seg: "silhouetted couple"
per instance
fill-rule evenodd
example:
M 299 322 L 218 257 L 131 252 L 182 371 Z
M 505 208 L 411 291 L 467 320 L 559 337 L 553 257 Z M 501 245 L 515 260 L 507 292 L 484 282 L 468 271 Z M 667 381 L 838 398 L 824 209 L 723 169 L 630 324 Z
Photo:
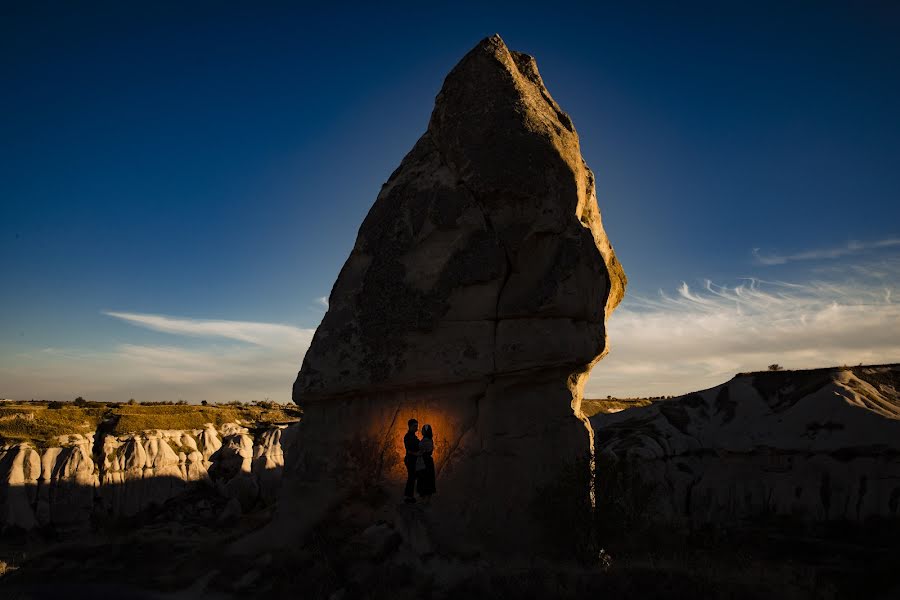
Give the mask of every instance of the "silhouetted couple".
M 412 503 L 416 502 L 414 491 L 427 502 L 436 491 L 435 474 L 435 468 L 433 458 L 434 445 L 432 428 L 428 423 L 423 426 L 421 439 L 417 437 L 418 425 L 417 420 L 411 418 L 408 422 L 408 431 L 404 437 L 404 444 L 406 452 L 404 460 L 408 475 L 404 493 L 406 503 Z

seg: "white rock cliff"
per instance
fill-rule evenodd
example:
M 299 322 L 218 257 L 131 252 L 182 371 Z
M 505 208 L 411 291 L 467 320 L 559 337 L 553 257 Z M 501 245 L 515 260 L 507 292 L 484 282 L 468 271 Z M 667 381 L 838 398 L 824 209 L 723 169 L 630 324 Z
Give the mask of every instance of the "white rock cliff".
M 227 423 L 217 430 L 211 423 L 198 430 L 151 430 L 119 436 L 104 435 L 100 444 L 95 444 L 94 435 L 62 435 L 55 446 L 39 450 L 28 443 L 0 446 L 0 528 L 15 527 L 27 530 L 47 525 L 61 531 L 86 529 L 94 515 L 113 517 L 134 515 L 154 504 L 161 504 L 193 486 L 208 484 L 227 497 L 237 499 L 243 509 L 248 509 L 258 501 L 269 502 L 274 498 L 284 463 L 281 441 L 286 426 L 272 426 L 257 434 L 255 442 L 248 429 L 236 423 Z
M 744 374 L 714 388 L 622 412 L 592 417 L 599 460 L 608 470 L 634 477 L 629 493 L 639 489 L 649 503 L 642 508 L 652 519 L 684 524 L 711 523 L 736 524 L 742 520 L 768 515 L 785 516 L 807 521 L 842 520 L 860 522 L 872 517 L 900 518 L 900 365 Z M 602 469 L 598 474 L 598 494 L 613 493 Z M 636 498 L 621 498 L 625 502 L 635 502 Z

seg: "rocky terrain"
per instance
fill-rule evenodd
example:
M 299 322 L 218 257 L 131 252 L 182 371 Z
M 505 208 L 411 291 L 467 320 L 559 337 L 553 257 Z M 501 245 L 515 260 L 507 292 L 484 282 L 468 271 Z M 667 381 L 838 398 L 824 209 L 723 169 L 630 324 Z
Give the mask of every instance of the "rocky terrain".
M 540 487 L 551 483 L 564 467 L 591 452 L 591 430 L 580 406 L 585 377 L 607 350 L 605 319 L 624 296 L 625 278 L 601 224 L 593 175 L 582 158 L 574 125 L 545 88 L 533 57 L 508 49 L 498 35 L 483 40 L 452 69 L 437 97 L 428 128 L 383 187 L 359 231 L 357 241 L 331 292 L 328 311 L 316 332 L 294 386 L 294 399 L 306 410 L 296 477 L 337 500 L 368 476 L 398 481 L 405 477 L 401 442 L 409 417 L 434 426 L 439 494 L 448 507 L 437 520 L 484 543 L 523 552 L 541 542 L 530 509 Z M 370 459 L 361 465 L 355 449 Z
M 263 483 L 262 474 L 280 475 L 281 460 L 302 455 L 295 433 L 304 425 L 258 428 L 256 434 L 230 424 L 187 431 L 169 430 L 105 436 L 106 476 L 90 480 L 95 510 L 89 513 L 72 484 L 49 486 L 45 495 L 98 518 L 97 505 L 109 510 L 116 504 L 103 480 L 114 480 L 140 458 L 156 499 L 141 509 L 120 497 L 119 511 L 139 510 L 123 524 L 39 544 L 9 544 L 11 526 L 0 539 L 0 561 L 13 559 L 13 571 L 0 581 L 9 590 L 25 590 L 27 598 L 49 598 L 78 589 L 91 596 L 144 594 L 147 598 L 204 597 L 290 597 L 301 587 L 307 597 L 436 598 L 472 597 L 604 597 L 797 598 L 890 597 L 898 591 L 893 575 L 900 521 L 897 513 L 898 365 L 741 374 L 729 382 L 695 394 L 653 401 L 596 401 L 610 411 L 595 414 L 598 467 L 596 509 L 581 524 L 593 537 L 591 545 L 569 536 L 566 557 L 498 555 L 458 546 L 455 533 L 439 526 L 445 505 L 407 506 L 399 502 L 400 486 L 386 479 L 321 508 L 294 478 Z M 68 465 L 94 459 L 86 444 L 35 451 Z M 317 523 L 300 537 L 287 516 L 305 522 L 308 507 Z M 281 487 L 276 504 L 261 500 L 256 489 L 271 490 Z M 192 485 L 191 444 L 196 444 L 199 480 Z M 565 478 L 544 493 L 565 493 Z M 165 472 L 176 490 L 157 484 Z M 31 488 L 41 507 L 41 480 Z
M 658 520 L 689 525 L 712 523 L 735 525 L 746 519 L 780 517 L 816 522 L 835 521 L 863 522 L 873 518 L 900 518 L 900 365 L 876 366 L 741 374 L 726 383 L 703 391 L 612 414 L 597 414 L 591 420 L 596 432 L 596 450 L 602 465 L 631 480 L 623 503 L 640 504 L 642 511 Z M 602 482 L 597 493 L 605 493 Z
M 111 411 L 111 416 L 97 424 L 96 430 L 57 435 L 48 439 L 6 440 L 0 447 L 0 524 L 1 530 L 50 528 L 59 533 L 83 532 L 99 521 L 133 516 L 153 505 L 159 505 L 198 486 L 206 486 L 230 501 L 228 511 L 237 514 L 274 498 L 284 463 L 282 437 L 293 433 L 286 421 L 281 423 L 228 422 L 187 429 L 154 428 L 137 431 L 117 431 L 117 422 L 123 417 Z M 7 423 L 11 420 L 29 421 L 40 427 L 42 417 L 57 417 L 53 412 L 26 405 L 5 407 Z M 143 424 L 150 424 L 155 420 L 164 423 L 171 420 L 172 413 L 191 411 L 190 407 L 159 406 L 143 411 Z M 91 410 L 79 412 L 80 417 L 90 416 Z M 77 407 L 62 410 L 75 413 Z

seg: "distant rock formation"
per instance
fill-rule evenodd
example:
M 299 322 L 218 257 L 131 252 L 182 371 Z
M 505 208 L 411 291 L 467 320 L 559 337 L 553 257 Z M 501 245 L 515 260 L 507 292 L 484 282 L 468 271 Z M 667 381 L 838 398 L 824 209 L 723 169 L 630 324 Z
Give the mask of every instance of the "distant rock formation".
M 786 516 L 809 521 L 847 520 L 859 522 L 871 517 L 900 518 L 900 365 L 741 374 L 722 386 L 614 414 L 599 414 L 591 418 L 595 430 L 597 455 L 607 470 L 630 478 L 628 494 L 639 493 L 646 504 L 640 508 L 653 519 L 688 525 L 707 523 L 739 524 L 740 520 L 769 515 Z M 613 478 L 598 483 L 598 494 L 618 495 Z M 617 500 L 632 504 L 640 500 L 624 496 Z
M 286 430 L 292 435 L 295 428 L 273 426 L 258 434 L 256 443 L 247 428 L 235 423 L 226 423 L 217 430 L 211 423 L 199 430 L 151 430 L 119 436 L 102 434 L 101 444 L 95 445 L 95 434 L 61 436 L 57 446 L 40 449 L 29 443 L 0 446 L 0 530 L 11 526 L 26 530 L 49 526 L 61 532 L 81 531 L 89 527 L 92 519 L 134 515 L 154 504 L 160 505 L 197 484 L 207 484 L 226 497 L 236 499 L 241 507 L 248 509 L 258 501 L 271 502 L 275 497 L 284 462 L 281 442 Z
M 296 475 L 304 482 L 334 488 L 336 495 L 366 476 L 385 477 L 396 483 L 404 478 L 402 438 L 410 417 L 435 427 L 439 498 L 447 509 L 438 520 L 461 519 L 460 526 L 483 542 L 514 544 L 523 552 L 537 541 L 529 509 L 537 491 L 591 449 L 591 429 L 580 408 L 582 388 L 590 369 L 607 351 L 605 319 L 623 297 L 626 280 L 601 224 L 593 175 L 582 158 L 574 125 L 545 88 L 533 57 L 510 50 L 496 35 L 477 44 L 448 75 L 438 95 L 428 128 L 380 191 L 330 295 L 328 312 L 317 330 L 294 385 L 293 399 L 305 409 Z

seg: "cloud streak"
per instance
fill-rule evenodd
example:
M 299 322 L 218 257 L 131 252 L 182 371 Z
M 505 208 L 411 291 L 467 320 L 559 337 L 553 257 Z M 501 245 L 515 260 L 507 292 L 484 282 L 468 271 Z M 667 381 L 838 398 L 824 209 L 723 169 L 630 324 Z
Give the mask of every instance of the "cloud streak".
M 142 328 L 172 334 L 172 341 L 167 344 L 122 343 L 104 351 L 81 348 L 46 348 L 36 353 L 18 355 L 10 364 L 0 367 L 0 379 L 6 387 L 0 393 L 23 398 L 70 399 L 78 395 L 98 400 L 126 400 L 132 397 L 141 400 L 198 400 L 222 401 L 270 398 L 282 402 L 289 401 L 293 379 L 311 342 L 315 330 L 274 323 L 186 318 L 130 312 L 104 311 L 105 315 Z M 201 343 L 185 344 L 179 337 L 201 338 Z
M 900 362 L 900 306 L 896 289 L 900 280 L 900 259 L 885 259 L 855 266 L 833 264 L 815 271 L 818 279 L 792 282 L 748 278 L 726 285 L 707 280 L 695 285 L 684 283 L 672 290 L 645 297 L 629 294 L 608 323 L 610 354 L 596 366 L 585 391 L 588 397 L 673 395 L 703 389 L 728 380 L 737 372 L 759 370 L 776 361 L 788 368 L 805 368 L 844 364 Z M 73 347 L 45 349 L 15 356 L 0 367 L 1 395 L 23 398 L 71 399 L 78 395 L 99 400 L 201 400 L 220 401 L 270 398 L 282 402 L 290 400 L 292 384 L 315 330 L 277 323 L 189 318 L 110 310 L 106 314 L 122 322 L 173 336 L 163 344 L 122 343 L 102 350 Z
M 223 338 L 270 348 L 288 348 L 309 347 L 314 329 L 303 329 L 288 325 L 257 322 L 181 318 L 152 314 L 105 311 L 106 315 L 149 329 L 172 334 L 199 337 Z
M 844 245 L 830 248 L 815 249 L 788 255 L 772 254 L 762 254 L 759 247 L 752 250 L 757 263 L 764 266 L 781 265 L 791 262 L 802 261 L 836 259 L 869 251 L 900 246 L 900 238 L 888 238 L 882 240 L 867 242 L 850 241 Z
M 847 269 L 858 277 L 841 281 L 812 281 L 801 283 L 747 279 L 730 287 L 707 281 L 693 288 L 684 282 L 674 293 L 661 292 L 654 298 L 629 296 L 611 318 L 608 327 L 611 351 L 595 368 L 586 390 L 588 396 L 672 395 L 702 389 L 724 382 L 737 372 L 765 369 L 767 365 L 776 362 L 790 368 L 809 368 L 844 364 L 900 362 L 900 304 L 895 304 L 897 272 L 888 277 L 883 266 L 879 272 L 864 268 Z

